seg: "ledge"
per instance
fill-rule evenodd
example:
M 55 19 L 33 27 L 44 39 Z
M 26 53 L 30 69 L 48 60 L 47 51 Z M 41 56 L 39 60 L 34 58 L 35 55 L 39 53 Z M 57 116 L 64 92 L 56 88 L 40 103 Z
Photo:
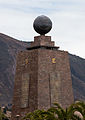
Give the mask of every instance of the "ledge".
M 45 49 L 54 50 L 58 50 L 59 48 L 60 47 L 56 47 L 46 46 L 33 46 L 35 47 L 30 47 L 26 48 L 27 50 L 40 49 Z

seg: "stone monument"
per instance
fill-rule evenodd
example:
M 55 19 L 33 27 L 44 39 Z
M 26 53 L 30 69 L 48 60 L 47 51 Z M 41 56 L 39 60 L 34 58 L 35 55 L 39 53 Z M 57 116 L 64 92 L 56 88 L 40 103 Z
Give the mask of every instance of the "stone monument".
M 59 50 L 59 49 L 60 48 L 55 46 L 53 41 L 51 41 L 51 36 L 46 36 L 44 35 L 50 31 L 52 27 L 52 23 L 50 19 L 47 17 L 42 15 L 36 18 L 33 25 L 36 32 L 37 32 L 41 35 L 39 36 L 35 36 L 34 38 L 34 42 L 31 43 L 30 47 L 28 47 L 26 51 L 22 51 L 18 53 L 17 57 L 16 72 L 15 78 L 14 93 L 12 111 L 12 120 L 16 120 L 18 115 L 19 120 L 23 117 L 26 113 L 31 112 L 37 109 L 46 109 L 50 108 L 53 104 L 55 102 L 59 103 L 63 107 L 65 108 L 72 104 L 74 100 L 72 87 L 72 83 L 70 69 L 68 52 Z

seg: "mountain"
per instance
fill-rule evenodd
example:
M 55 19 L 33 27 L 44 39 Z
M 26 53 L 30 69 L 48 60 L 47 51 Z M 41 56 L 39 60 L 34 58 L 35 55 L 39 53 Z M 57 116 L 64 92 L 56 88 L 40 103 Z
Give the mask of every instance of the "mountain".
M 16 55 L 18 51 L 25 50 L 26 48 L 29 44 L 25 42 L 19 41 L 6 35 L 0 33 L 0 104 L 3 104 L 10 103 L 12 99 L 13 91 L 14 81 L 14 77 L 16 66 Z
M 8 36 L 1 33 L 0 34 L 0 105 L 5 104 L 11 103 L 12 102 L 13 90 L 14 82 L 14 78 L 16 66 L 16 56 L 18 52 L 18 51 L 25 50 L 30 44 L 30 42 L 24 42 L 20 41 Z M 71 71 L 72 79 L 73 88 L 75 100 L 85 100 L 85 59 L 83 59 L 77 56 L 69 54 L 70 62 Z
M 85 59 L 81 58 L 78 56 L 73 55 L 69 54 L 70 62 L 71 74 L 72 78 L 72 82 L 73 86 L 74 96 L 75 100 L 84 100 L 85 102 Z

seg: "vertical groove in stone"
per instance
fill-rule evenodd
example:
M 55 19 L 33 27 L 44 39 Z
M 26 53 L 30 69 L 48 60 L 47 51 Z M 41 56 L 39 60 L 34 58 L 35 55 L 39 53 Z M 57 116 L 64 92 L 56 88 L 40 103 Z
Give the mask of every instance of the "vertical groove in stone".
M 60 73 L 58 72 L 54 72 L 50 73 L 50 83 L 51 89 L 50 87 L 51 91 L 51 105 L 53 105 L 53 103 L 58 102 L 56 103 L 60 103 L 61 99 L 60 95 L 61 97 L 61 92 L 60 87 L 61 89 L 61 84 Z
M 21 88 L 21 108 L 25 108 L 28 107 L 28 99 L 29 93 L 28 95 L 29 91 L 28 93 L 29 87 L 29 74 L 27 73 L 23 73 L 22 75 Z
M 50 107 L 51 105 L 51 86 L 50 77 L 50 73 L 49 75 L 49 93 L 50 103 Z

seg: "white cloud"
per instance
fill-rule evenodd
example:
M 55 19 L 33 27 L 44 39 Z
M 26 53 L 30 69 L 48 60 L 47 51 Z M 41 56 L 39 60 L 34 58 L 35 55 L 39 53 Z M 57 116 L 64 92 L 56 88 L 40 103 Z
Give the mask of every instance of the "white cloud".
M 84 16 L 80 14 L 79 15 L 76 13 L 77 14 L 73 13 L 72 14 L 68 12 L 69 13 L 65 13 L 61 12 L 62 13 L 59 13 L 52 15 L 54 22 L 54 27 L 52 32 L 53 40 L 57 41 L 56 42 L 56 45 L 61 46 L 60 48 L 68 51 L 74 54 L 80 55 L 81 56 L 85 58 L 85 55 L 83 51 L 85 51 L 84 44 L 85 46 L 85 33 L 84 35 L 85 31 L 85 16 Z
M 85 0 L 45 0 L 5 0 L 0 0 L 0 32 L 4 33 L 21 40 L 31 41 L 35 35 L 38 35 L 33 29 L 32 25 L 35 18 L 36 17 L 41 14 L 44 14 L 50 17 L 53 22 L 53 28 L 51 32 L 47 35 L 51 35 L 53 40 L 57 43 L 55 44 L 61 47 L 60 48 L 68 51 L 74 54 L 76 54 L 80 56 L 85 58 L 85 55 L 83 51 L 85 51 L 84 45 L 85 45 L 85 5 Z

